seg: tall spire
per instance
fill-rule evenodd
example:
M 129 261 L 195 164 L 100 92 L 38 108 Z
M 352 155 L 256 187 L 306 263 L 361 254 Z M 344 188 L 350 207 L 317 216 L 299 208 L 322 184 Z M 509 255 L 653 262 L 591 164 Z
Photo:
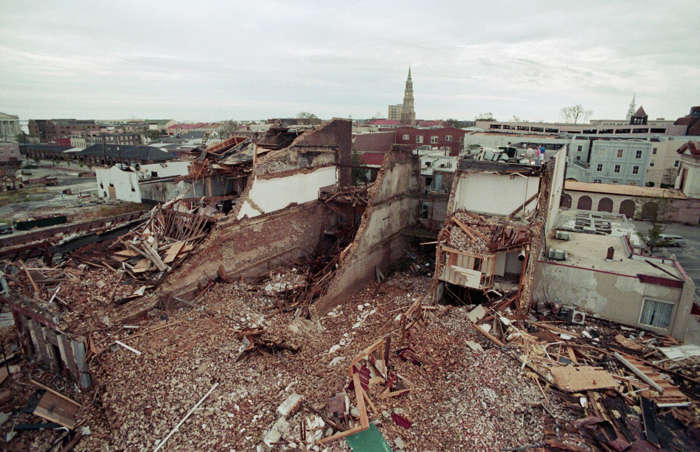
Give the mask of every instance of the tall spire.
M 411 73 L 411 69 L 409 65 L 408 76 L 406 82 L 403 102 L 401 112 L 401 122 L 405 124 L 414 124 L 415 118 L 413 88 Z
M 637 93 L 633 94 L 633 97 L 627 112 L 626 119 L 628 121 L 630 121 L 635 112 L 635 106 L 636 94 Z

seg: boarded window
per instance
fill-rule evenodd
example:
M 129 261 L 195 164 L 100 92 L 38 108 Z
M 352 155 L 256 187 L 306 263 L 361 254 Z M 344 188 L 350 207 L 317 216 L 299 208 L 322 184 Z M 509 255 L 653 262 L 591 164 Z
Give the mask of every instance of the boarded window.
M 640 319 L 640 323 L 646 325 L 659 328 L 668 328 L 671 323 L 671 317 L 673 310 L 673 304 L 645 298 Z

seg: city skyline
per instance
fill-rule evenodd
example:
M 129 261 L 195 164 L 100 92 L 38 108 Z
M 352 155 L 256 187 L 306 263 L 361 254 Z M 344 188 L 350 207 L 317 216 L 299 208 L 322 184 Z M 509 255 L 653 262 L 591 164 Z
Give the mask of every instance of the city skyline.
M 537 7 L 506 2 L 484 6 L 408 3 L 400 7 L 362 3 L 352 5 L 301 3 L 228 4 L 172 2 L 165 3 L 100 5 L 78 1 L 32 8 L 31 3 L 5 2 L 0 6 L 0 53 L 4 62 L 0 75 L 0 110 L 23 118 L 95 118 L 168 117 L 184 120 L 262 119 L 311 112 L 325 118 L 386 116 L 386 106 L 402 98 L 407 66 L 412 66 L 416 119 L 472 119 L 485 111 L 504 121 L 516 116 L 529 120 L 560 121 L 560 108 L 578 103 L 593 111 L 592 118 L 623 118 L 633 94 L 652 119 L 681 117 L 699 100 L 700 46 L 692 37 L 696 27 L 689 12 L 700 9 L 695 2 L 679 1 L 645 7 L 633 2 L 595 2 L 563 8 L 555 2 L 538 3 Z

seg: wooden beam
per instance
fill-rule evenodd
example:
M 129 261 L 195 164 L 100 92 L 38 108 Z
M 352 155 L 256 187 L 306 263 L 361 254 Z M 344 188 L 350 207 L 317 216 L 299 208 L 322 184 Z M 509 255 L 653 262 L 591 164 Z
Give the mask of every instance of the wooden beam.
M 645 374 L 620 354 L 618 352 L 614 352 L 614 356 L 622 363 L 631 371 L 641 379 L 652 387 L 662 395 L 665 390 L 660 386 L 653 380 Z
M 512 217 L 515 215 L 521 210 L 523 209 L 530 203 L 538 196 L 539 192 L 538 192 L 534 194 L 507 216 Z
M 83 407 L 82 405 L 70 398 L 37 381 L 33 379 L 30 379 L 30 382 L 35 385 L 45 390 L 50 392 L 56 396 L 64 400 L 81 408 Z
M 453 216 L 452 219 L 473 241 L 477 241 L 477 237 L 476 236 L 468 226 L 460 221 L 460 220 Z
M 34 292 L 34 296 L 35 298 L 39 298 L 39 289 L 37 285 L 31 276 L 25 264 L 21 259 L 20 261 L 19 261 L 23 268 L 28 279 L 33 287 Z

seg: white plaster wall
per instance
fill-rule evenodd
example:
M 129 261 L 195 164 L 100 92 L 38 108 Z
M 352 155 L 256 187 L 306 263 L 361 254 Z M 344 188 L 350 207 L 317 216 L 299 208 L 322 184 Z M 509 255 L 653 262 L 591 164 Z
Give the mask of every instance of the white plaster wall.
M 320 187 L 336 184 L 338 180 L 337 170 L 335 166 L 321 168 L 309 173 L 300 173 L 284 177 L 269 179 L 263 179 L 256 177 L 247 198 L 244 202 L 238 215 L 238 219 L 242 219 L 246 215 L 251 218 L 262 213 L 253 207 L 253 204 L 259 207 L 265 213 L 276 211 L 284 208 L 293 203 L 303 203 L 318 199 Z
M 508 215 L 512 212 L 538 191 L 539 187 L 539 178 L 532 176 L 505 175 L 482 173 L 469 173 L 463 175 L 459 178 L 455 196 L 454 210 L 466 209 L 473 212 L 497 215 Z M 536 208 L 537 203 L 534 199 L 525 209 L 525 214 Z
M 624 324 L 671 335 L 678 320 L 679 303 L 681 296 L 681 289 L 641 283 L 636 277 L 629 277 L 547 263 L 539 262 L 535 277 L 535 287 L 534 296 L 536 301 L 543 300 L 581 307 L 584 310 L 604 318 Z M 646 297 L 662 300 L 674 304 L 671 327 L 666 330 L 651 328 L 639 323 L 643 299 Z M 678 339 L 682 339 L 684 332 L 679 335 L 675 335 Z
M 547 236 L 553 227 L 555 221 L 559 206 L 565 178 L 566 160 L 566 149 L 560 149 L 554 156 L 555 162 L 552 177 L 551 187 L 547 210 L 547 215 L 545 229 L 545 233 Z
M 167 163 L 157 164 L 150 164 L 140 165 L 139 172 L 143 174 L 146 179 L 150 178 L 151 172 L 153 171 L 157 172 L 157 177 L 169 177 L 187 175 L 188 173 L 191 162 L 185 161 L 172 161 Z
M 141 194 L 138 182 L 138 176 L 136 173 L 120 170 L 118 167 L 114 166 L 109 168 L 95 168 L 98 196 L 106 199 L 109 195 L 109 183 L 114 184 L 115 190 L 116 198 L 124 201 L 141 203 Z

